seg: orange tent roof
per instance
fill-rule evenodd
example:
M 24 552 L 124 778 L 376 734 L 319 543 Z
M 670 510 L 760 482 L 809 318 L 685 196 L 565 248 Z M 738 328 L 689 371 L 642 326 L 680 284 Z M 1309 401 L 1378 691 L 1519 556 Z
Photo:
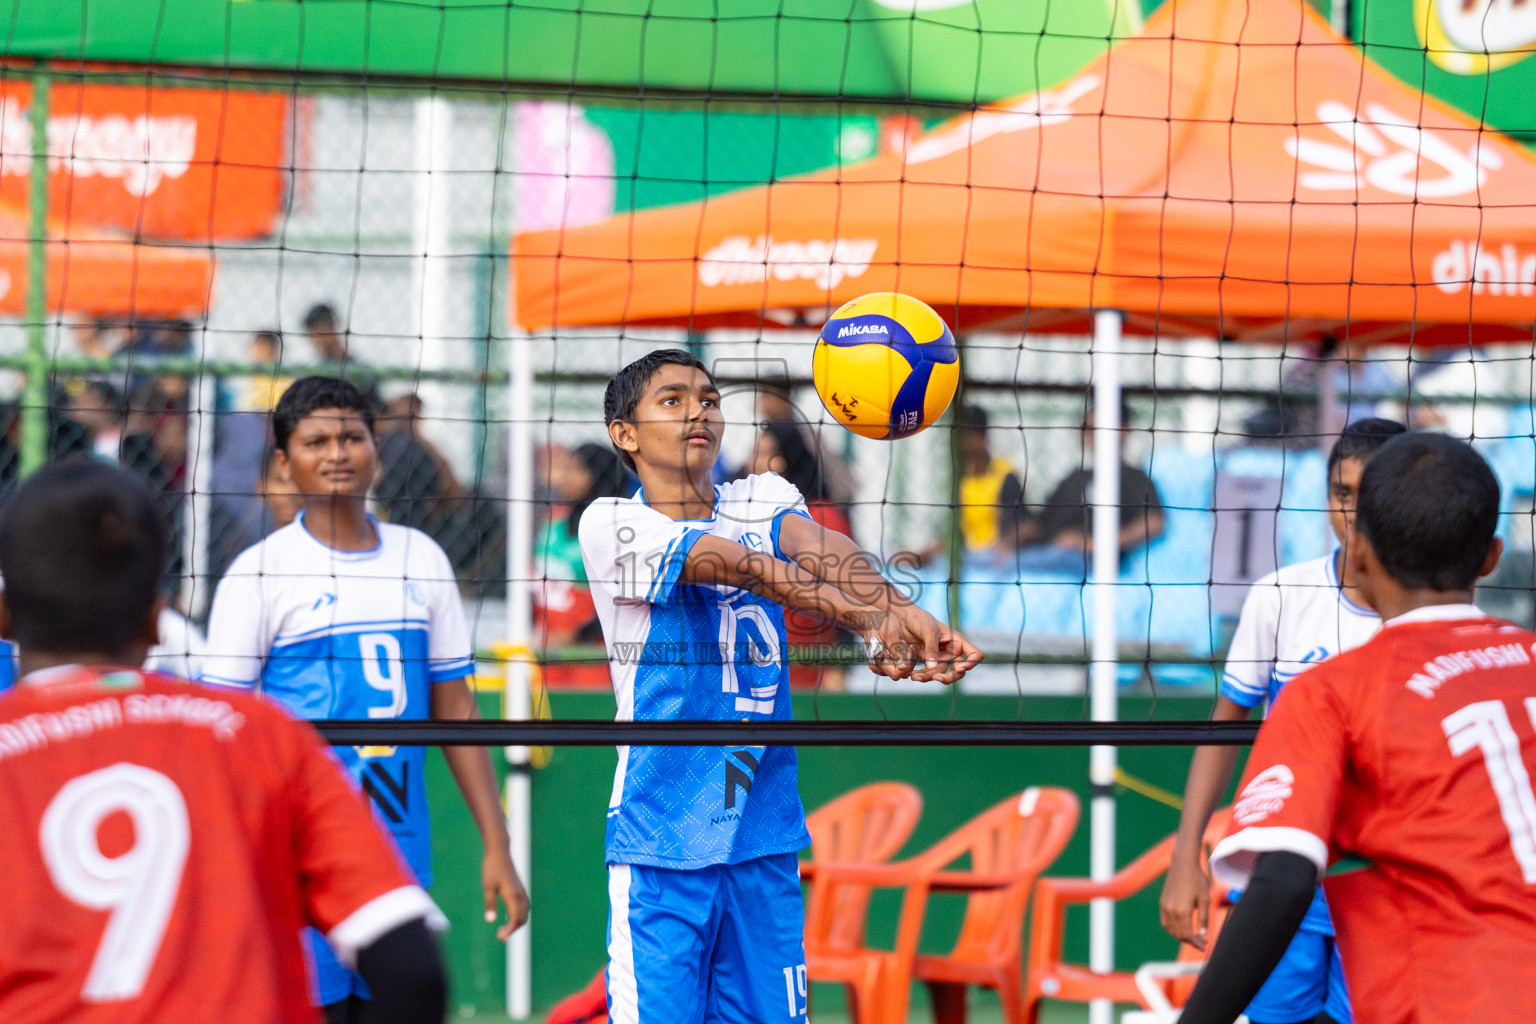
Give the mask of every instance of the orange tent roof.
M 1133 38 L 1121 41 L 1064 86 L 960 116 L 913 141 L 903 153 L 688 204 L 622 215 L 588 228 L 520 234 L 513 245 L 517 322 L 525 328 L 625 324 L 754 325 L 794 311 L 812 322 L 846 299 L 878 289 L 905 291 L 927 300 L 961 327 L 998 323 L 1027 324 L 1031 330 L 1086 330 L 1088 308 L 1121 308 L 1131 331 L 1257 338 L 1311 336 L 1348 328 L 1357 337 L 1425 342 L 1531 338 L 1536 300 L 1536 160 L 1527 150 L 1394 79 L 1295 0 L 1240 4 L 1219 0 L 1172 0 Z
M 146 245 L 110 231 L 50 221 L 47 248 L 47 308 L 51 316 L 72 313 L 100 316 L 132 316 L 149 319 L 206 315 L 214 260 L 206 249 Z M 0 316 L 24 316 L 28 286 L 29 222 L 25 212 L 0 202 Z

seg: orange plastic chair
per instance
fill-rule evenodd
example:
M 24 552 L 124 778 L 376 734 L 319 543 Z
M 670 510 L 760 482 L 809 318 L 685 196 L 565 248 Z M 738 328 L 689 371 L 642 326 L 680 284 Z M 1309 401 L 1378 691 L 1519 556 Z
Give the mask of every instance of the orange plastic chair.
M 880 887 L 905 887 L 894 952 L 862 951 L 880 962 L 881 994 L 876 1004 L 878 1016 L 861 1017 L 863 1024 L 903 1024 L 907 1016 L 910 982 L 915 978 L 925 981 L 934 995 L 936 1016 L 942 1022 L 963 1020 L 966 984 L 997 988 L 1009 1021 L 1022 1019 L 1021 945 L 1027 904 L 1039 875 L 1055 860 L 1072 836 L 1079 816 L 1079 801 L 1069 789 L 1034 787 L 985 811 L 916 857 L 895 864 L 860 866 L 832 863 L 818 867 L 820 878 Z M 918 956 L 917 949 L 930 893 L 967 894 L 967 905 L 957 945 L 945 956 Z M 969 869 L 945 870 L 965 856 L 971 860 Z
M 1062 959 L 1066 906 L 1103 898 L 1122 900 L 1146 888 L 1167 872 L 1175 839 L 1170 835 L 1103 883 L 1079 878 L 1044 878 L 1037 885 L 1028 959 L 1028 975 L 1024 995 L 1026 1013 L 1023 1019 L 1032 1024 L 1038 1023 L 1043 998 L 1081 1002 L 1102 999 L 1147 1007 L 1130 971 L 1100 973 Z M 1206 949 L 1211 949 L 1230 908 L 1225 887 L 1213 882 Z M 1203 837 L 1204 856 L 1225 835 L 1230 819 L 1230 807 L 1214 813 Z M 1178 1006 L 1192 988 L 1194 979 L 1175 979 L 1166 983 L 1171 1000 Z M 1206 954 L 1187 944 L 1180 944 L 1179 961 L 1202 961 Z
M 811 860 L 801 864 L 801 874 L 808 882 L 805 916 L 805 943 L 808 977 L 814 981 L 842 983 L 846 989 L 851 1017 L 858 1024 L 876 1024 L 882 981 L 889 954 L 865 949 L 867 908 L 874 888 L 869 884 L 825 874 L 819 870 L 827 864 L 883 865 L 903 846 L 915 828 L 923 808 L 922 794 L 909 784 L 882 782 L 859 787 L 807 815 L 807 825 L 812 837 Z

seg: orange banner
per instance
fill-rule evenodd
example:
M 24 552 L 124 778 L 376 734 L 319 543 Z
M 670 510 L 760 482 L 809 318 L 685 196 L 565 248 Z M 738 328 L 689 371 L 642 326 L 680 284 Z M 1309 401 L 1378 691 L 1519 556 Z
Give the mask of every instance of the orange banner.
M 72 224 L 117 228 L 139 237 L 201 242 L 250 240 L 271 235 L 281 208 L 291 104 L 284 94 L 106 85 L 55 85 L 49 92 L 48 145 L 50 176 L 50 217 Z M 13 81 L 0 84 L 0 202 L 26 208 L 32 155 L 31 84 Z

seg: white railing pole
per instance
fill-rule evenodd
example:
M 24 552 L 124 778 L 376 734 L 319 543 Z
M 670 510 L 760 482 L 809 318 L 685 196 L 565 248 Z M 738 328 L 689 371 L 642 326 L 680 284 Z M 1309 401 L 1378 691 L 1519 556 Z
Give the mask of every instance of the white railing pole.
M 1119 577 L 1120 471 L 1121 460 L 1120 415 L 1122 396 L 1119 361 L 1122 320 L 1119 311 L 1101 310 L 1095 312 L 1091 363 L 1094 386 L 1092 565 L 1091 715 L 1094 721 L 1115 721 L 1118 715 L 1118 647 L 1116 631 L 1116 585 Z M 1116 871 L 1114 784 L 1118 752 L 1114 746 L 1094 746 L 1090 751 L 1091 825 L 1090 874 L 1094 881 L 1108 881 Z M 1098 973 L 1114 970 L 1114 900 L 1098 899 L 1090 904 L 1090 968 Z M 1090 1003 L 1090 1024 L 1110 1024 L 1114 1006 L 1106 999 Z

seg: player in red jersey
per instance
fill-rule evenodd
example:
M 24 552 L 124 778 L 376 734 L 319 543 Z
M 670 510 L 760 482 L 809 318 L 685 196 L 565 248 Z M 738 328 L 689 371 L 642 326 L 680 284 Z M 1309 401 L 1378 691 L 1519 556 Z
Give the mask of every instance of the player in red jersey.
M 135 668 L 155 641 L 166 534 L 156 500 L 136 476 L 91 460 L 44 468 L 19 490 L 0 525 L 0 633 L 18 644 L 22 681 L 0 704 L 0 1020 L 8 1024 L 144 1024 L 217 1020 L 226 1024 L 316 1024 L 299 932 L 312 923 L 356 963 L 375 994 L 376 1024 L 442 1022 L 446 982 L 428 923 L 441 917 L 425 892 L 411 882 L 391 844 L 313 731 L 259 698 L 211 692 Z
M 1213 852 L 1212 869 L 1223 882 L 1246 887 L 1181 1018 L 1181 1024 L 1232 1022 L 1278 959 L 1309 904 L 1318 874 L 1323 874 L 1357 1022 L 1364 1024 L 1525 1023 L 1536 1007 L 1536 803 L 1529 766 L 1536 765 L 1536 634 L 1482 614 L 1472 603 L 1475 579 L 1492 571 L 1503 548 L 1495 537 L 1500 489 L 1488 466 L 1467 444 L 1443 436 L 1407 433 L 1384 444 L 1363 476 L 1348 554 L 1362 590 L 1385 624 L 1372 640 L 1300 676 L 1285 689 L 1261 731 L 1236 802 L 1232 830 Z

